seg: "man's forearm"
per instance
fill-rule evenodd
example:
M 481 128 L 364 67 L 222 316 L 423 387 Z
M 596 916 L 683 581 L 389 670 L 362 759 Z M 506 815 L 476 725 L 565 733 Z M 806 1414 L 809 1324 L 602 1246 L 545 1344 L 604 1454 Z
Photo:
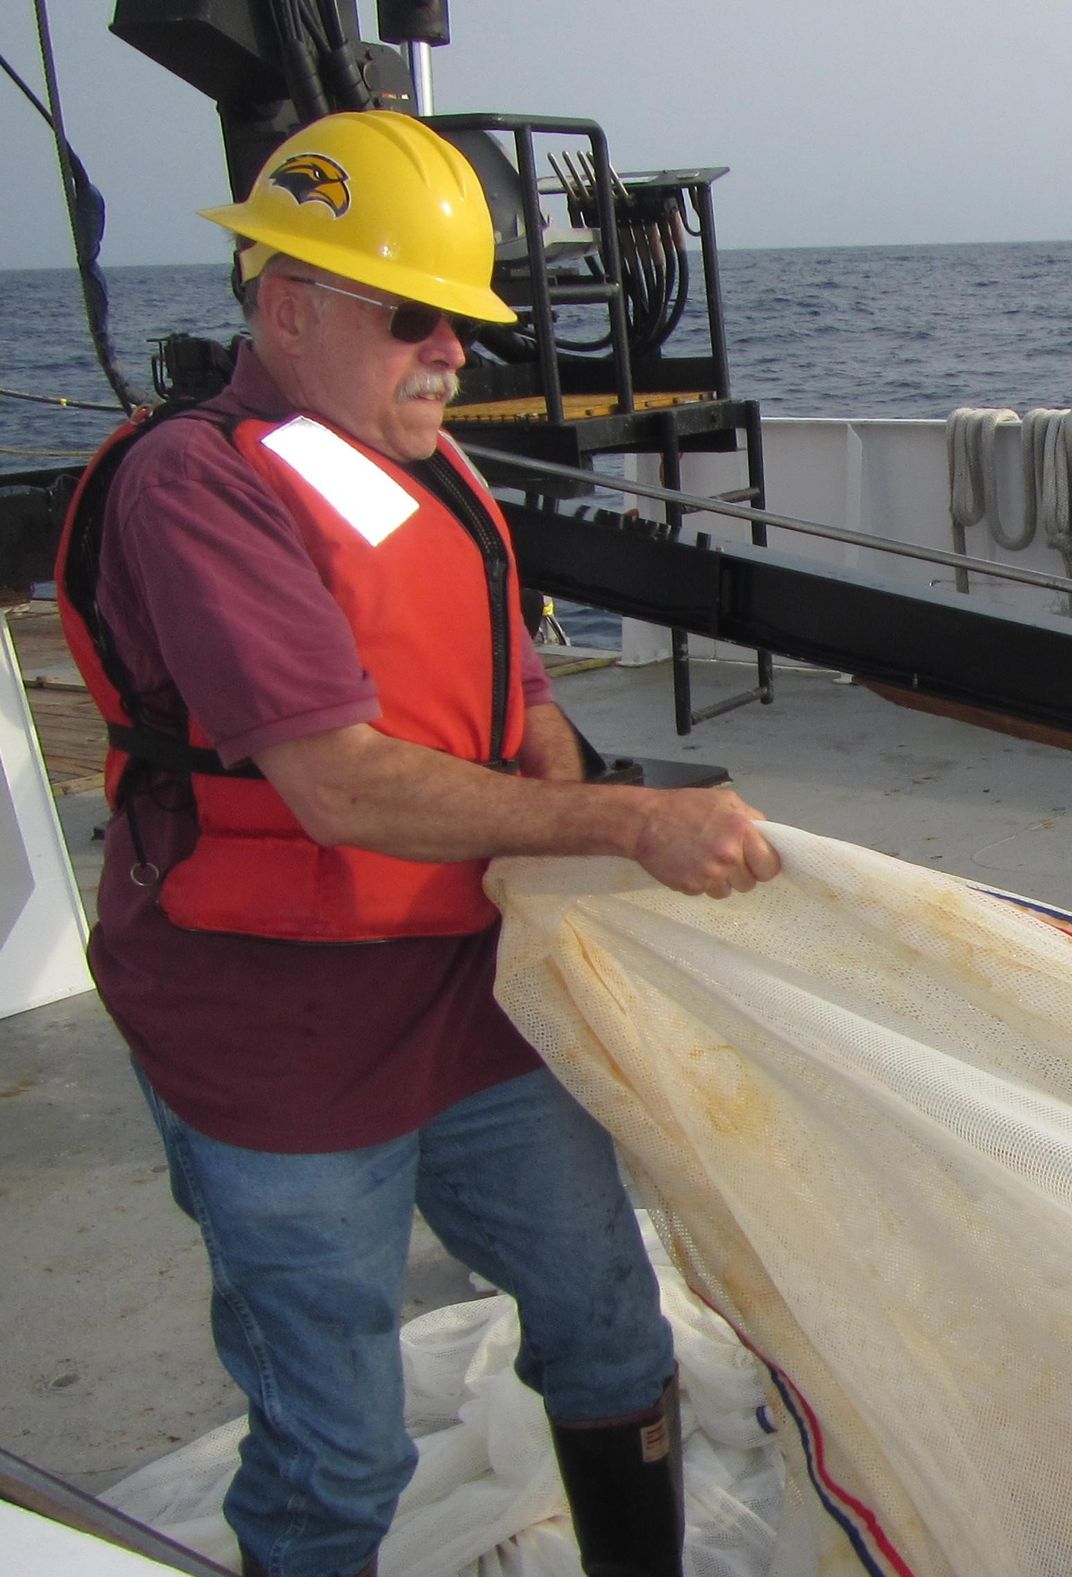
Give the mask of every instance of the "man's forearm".
M 385 735 L 365 724 L 273 747 L 258 756 L 258 763 L 310 836 L 324 845 L 348 844 L 410 860 L 447 861 L 510 855 L 618 855 L 636 859 L 662 882 L 683 891 L 723 896 L 731 890 L 743 891 L 778 870 L 777 857 L 756 829 L 756 814 L 731 792 L 718 790 L 659 790 L 511 777 Z
M 413 860 L 456 860 L 508 854 L 589 853 L 629 855 L 643 821 L 643 809 L 633 794 L 596 795 L 579 782 L 553 782 L 505 775 L 362 727 L 318 736 L 264 752 L 258 762 L 310 834 L 324 845 L 349 844 Z

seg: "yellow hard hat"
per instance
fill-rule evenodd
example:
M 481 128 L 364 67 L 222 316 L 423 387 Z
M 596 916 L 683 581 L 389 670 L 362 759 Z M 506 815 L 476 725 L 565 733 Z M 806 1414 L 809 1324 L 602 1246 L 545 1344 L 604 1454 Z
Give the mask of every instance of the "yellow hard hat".
M 452 145 L 415 118 L 389 111 L 332 114 L 308 125 L 281 144 L 262 168 L 246 201 L 202 211 L 200 215 L 257 244 L 240 254 L 244 281 L 255 277 L 272 253 L 281 252 L 354 281 L 487 322 L 511 323 L 517 314 L 489 288 L 495 252 L 493 226 L 484 193 L 472 166 Z

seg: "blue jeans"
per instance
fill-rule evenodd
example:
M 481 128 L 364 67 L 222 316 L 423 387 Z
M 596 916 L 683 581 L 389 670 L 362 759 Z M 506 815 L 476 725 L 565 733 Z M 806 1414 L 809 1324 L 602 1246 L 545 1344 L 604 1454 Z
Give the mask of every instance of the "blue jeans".
M 380 1543 L 415 1464 L 416 1452 L 405 1431 L 398 1335 L 400 1306 L 414 1204 L 451 1253 L 518 1300 L 522 1337 L 516 1370 L 557 1419 L 607 1418 L 649 1407 L 674 1368 L 669 1328 L 659 1313 L 658 1291 L 606 1134 L 544 1069 L 462 1100 L 417 1132 L 368 1148 L 338 1153 L 283 1155 L 238 1148 L 208 1138 L 185 1125 L 141 1079 L 166 1147 L 175 1199 L 200 1227 L 212 1265 L 212 1330 L 221 1360 L 249 1400 L 249 1432 L 223 1509 L 240 1542 L 275 1577 L 331 1577 L 359 1571 Z

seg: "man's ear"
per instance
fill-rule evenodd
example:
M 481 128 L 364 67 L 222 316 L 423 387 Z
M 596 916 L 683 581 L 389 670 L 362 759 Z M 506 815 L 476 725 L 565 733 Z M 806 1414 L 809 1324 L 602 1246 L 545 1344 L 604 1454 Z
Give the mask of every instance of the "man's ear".
M 317 310 L 312 291 L 282 273 L 266 270 L 260 277 L 257 306 L 262 326 L 278 349 L 287 354 L 292 354 L 304 342 L 311 315 Z

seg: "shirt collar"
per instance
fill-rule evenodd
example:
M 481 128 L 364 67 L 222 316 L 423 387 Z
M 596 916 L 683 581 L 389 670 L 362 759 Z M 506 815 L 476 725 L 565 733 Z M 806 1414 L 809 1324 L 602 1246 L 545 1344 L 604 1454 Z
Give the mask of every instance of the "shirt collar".
M 247 341 L 242 341 L 239 346 L 236 364 L 227 391 L 228 404 L 238 405 L 245 413 L 271 418 L 283 417 L 292 413 L 294 404 L 285 397 L 254 351 L 253 346 Z

